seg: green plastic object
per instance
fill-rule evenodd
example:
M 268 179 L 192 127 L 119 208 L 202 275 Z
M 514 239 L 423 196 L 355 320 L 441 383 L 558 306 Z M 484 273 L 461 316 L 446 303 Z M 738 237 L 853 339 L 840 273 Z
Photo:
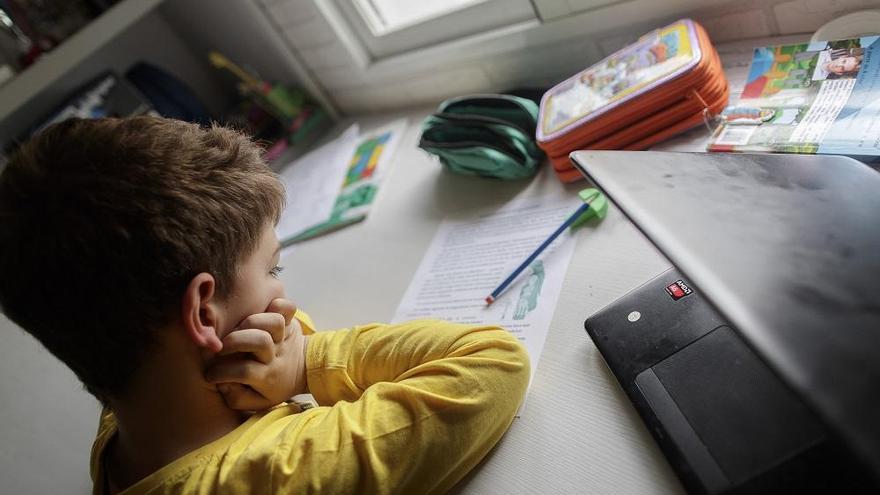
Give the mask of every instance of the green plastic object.
M 419 147 L 436 156 L 444 167 L 455 173 L 509 180 L 521 179 L 533 176 L 546 156 L 537 145 L 534 138 L 539 108 L 533 101 L 512 95 L 494 94 L 483 94 L 452 98 L 441 103 L 436 112 L 423 121 Z
M 280 85 L 276 85 L 264 94 L 264 99 L 286 118 L 293 120 L 299 115 L 303 108 L 305 96 L 301 91 L 294 89 L 289 89 Z
M 590 205 L 589 209 L 582 214 L 571 224 L 570 229 L 573 229 L 583 224 L 591 218 L 595 217 L 599 219 L 604 219 L 607 213 L 608 205 L 608 201 L 604 194 L 594 188 L 590 188 L 579 191 L 579 195 L 582 200 Z

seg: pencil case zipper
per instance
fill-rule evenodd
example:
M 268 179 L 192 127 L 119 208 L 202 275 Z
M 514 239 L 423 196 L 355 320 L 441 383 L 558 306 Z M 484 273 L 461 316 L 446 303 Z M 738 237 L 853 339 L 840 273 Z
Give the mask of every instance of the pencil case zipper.
M 640 150 L 693 127 L 702 121 L 704 109 L 708 109 L 710 114 L 716 114 L 722 110 L 725 105 L 729 92 L 729 88 L 725 79 L 719 79 L 703 93 L 693 90 L 690 95 L 679 103 L 657 113 L 639 123 L 637 127 L 627 128 L 623 133 L 619 133 L 596 142 L 584 144 L 580 149 L 621 149 Z M 573 168 L 568 159 L 568 151 L 562 154 L 548 156 L 555 170 L 560 171 Z M 637 136 L 643 136 L 647 133 L 651 133 L 640 140 Z M 695 102 L 688 106 L 688 101 Z M 657 132 L 650 131 L 657 128 Z
M 615 134 L 591 143 L 586 143 L 582 146 L 587 149 L 617 149 L 628 146 L 644 137 L 652 135 L 678 123 L 696 113 L 702 113 L 704 109 L 708 109 L 710 113 L 716 113 L 722 110 L 724 105 L 722 101 L 726 95 L 726 80 L 717 80 L 713 85 L 701 92 L 695 89 L 691 90 L 680 102 L 664 111 L 662 110 L 642 120 L 636 124 L 628 127 Z M 718 102 L 722 102 L 718 109 Z
M 517 107 L 527 116 L 532 123 L 527 130 L 517 123 L 509 121 L 504 121 L 521 129 L 525 134 L 534 135 L 537 123 L 536 118 L 530 117 L 537 114 L 537 107 L 533 108 L 529 108 L 517 99 L 513 98 L 509 98 L 504 95 L 480 94 L 472 95 L 457 97 L 446 100 L 444 105 L 439 108 L 439 113 L 446 115 L 474 115 L 491 118 L 491 117 L 472 113 L 464 114 L 456 112 L 454 109 L 457 105 L 465 104 L 467 106 L 478 106 L 478 103 L 483 101 L 493 103 L 500 103 L 512 105 Z M 490 105 L 497 108 L 500 105 Z
M 417 146 L 429 152 L 429 148 L 446 149 L 450 150 L 468 148 L 488 148 L 504 154 L 515 161 L 523 160 L 524 158 L 519 152 L 514 149 L 510 148 L 505 145 L 498 145 L 494 143 L 490 143 L 475 141 L 443 142 L 438 142 L 422 139 Z
M 533 144 L 529 136 L 522 131 L 518 126 L 513 126 L 499 119 L 494 119 L 486 117 L 480 118 L 494 120 L 497 122 L 477 122 L 470 118 L 449 118 L 449 114 L 435 114 L 432 116 L 446 122 L 439 122 L 427 132 L 429 134 L 446 130 L 459 130 L 462 128 L 470 128 L 477 129 L 482 132 L 488 132 L 493 134 L 500 142 L 494 144 L 500 144 L 510 150 L 514 157 L 519 156 L 539 160 L 543 158 L 543 152 Z M 518 138 L 508 135 L 501 134 L 486 124 L 492 125 L 498 125 L 504 127 L 510 127 L 519 132 L 521 136 Z M 517 149 L 514 143 L 518 144 L 523 149 Z M 468 140 L 472 142 L 478 142 L 480 141 Z M 441 141 L 432 141 L 436 143 Z

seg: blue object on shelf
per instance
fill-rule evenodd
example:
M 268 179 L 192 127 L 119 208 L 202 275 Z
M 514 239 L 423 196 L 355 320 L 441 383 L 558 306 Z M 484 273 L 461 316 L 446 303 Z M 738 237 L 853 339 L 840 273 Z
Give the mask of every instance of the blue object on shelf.
M 146 62 L 139 62 L 126 72 L 126 77 L 142 94 L 162 116 L 202 124 L 208 124 L 211 120 L 211 115 L 192 90 L 182 81 L 162 69 Z

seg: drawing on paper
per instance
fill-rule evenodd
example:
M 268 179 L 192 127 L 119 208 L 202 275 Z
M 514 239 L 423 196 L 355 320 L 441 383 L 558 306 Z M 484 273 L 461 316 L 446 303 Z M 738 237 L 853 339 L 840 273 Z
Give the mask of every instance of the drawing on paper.
M 375 137 L 370 138 L 362 142 L 357 148 L 351 160 L 345 182 L 342 187 L 347 186 L 355 182 L 371 177 L 374 172 L 387 143 L 393 134 L 390 131 Z
M 545 276 L 544 265 L 541 260 L 535 260 L 529 267 L 530 272 L 527 280 L 524 286 L 520 290 L 516 308 L 513 317 L 514 320 L 521 320 L 525 318 L 527 314 L 534 310 L 537 306 L 539 297 Z

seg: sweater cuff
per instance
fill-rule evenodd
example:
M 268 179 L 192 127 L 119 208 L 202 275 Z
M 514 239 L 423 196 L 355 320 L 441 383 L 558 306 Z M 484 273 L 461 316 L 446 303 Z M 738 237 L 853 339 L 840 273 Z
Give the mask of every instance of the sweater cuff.
M 317 332 L 310 334 L 306 352 L 306 363 L 307 385 L 309 392 L 315 399 L 320 406 L 329 402 L 325 396 L 328 386 L 325 377 L 327 350 L 327 343 L 332 336 L 333 332 Z

